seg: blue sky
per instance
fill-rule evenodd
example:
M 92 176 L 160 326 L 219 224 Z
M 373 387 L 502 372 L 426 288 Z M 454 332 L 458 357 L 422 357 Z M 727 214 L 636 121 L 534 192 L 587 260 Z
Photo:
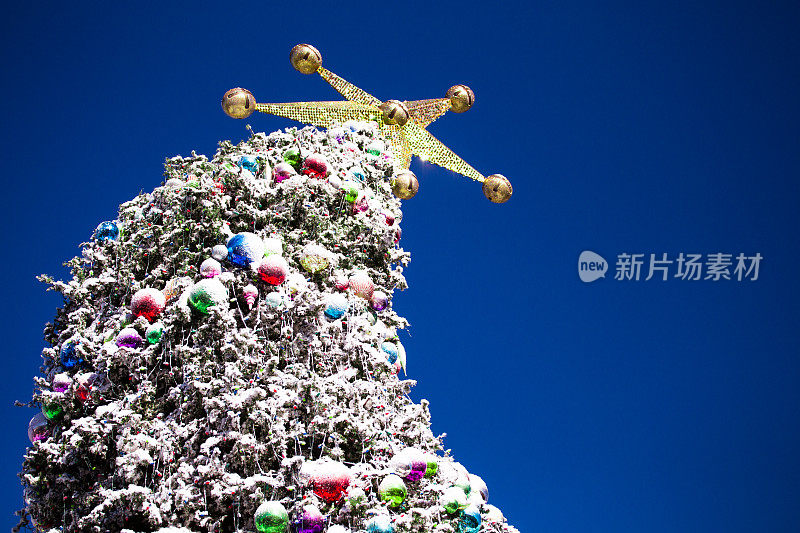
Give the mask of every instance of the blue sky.
M 411 378 L 420 380 L 413 396 L 430 399 L 435 432 L 448 432 L 446 444 L 467 468 L 487 480 L 491 499 L 521 531 L 797 531 L 800 527 L 800 383 L 798 201 L 800 197 L 799 10 L 790 1 L 759 5 L 744 2 L 476 3 L 454 3 L 238 3 L 16 5 L 5 10 L 1 30 L 4 108 L 0 144 L 2 152 L 4 249 L 12 253 L 2 264 L 5 301 L 0 318 L 7 382 L 0 395 L 0 415 L 6 429 L 0 471 L 0 522 L 11 527 L 22 498 L 16 475 L 27 442 L 25 425 L 34 412 L 11 405 L 29 397 L 42 346 L 41 331 L 60 301 L 33 279 L 40 272 L 57 274 L 100 221 L 115 218 L 117 205 L 160 184 L 164 157 L 193 151 L 213 155 L 218 140 L 246 138 L 245 122 L 226 118 L 218 104 L 224 91 L 235 86 L 247 87 L 263 102 L 337 99 L 338 95 L 317 77 L 300 75 L 287 64 L 290 47 L 308 41 L 321 50 L 327 67 L 381 99 L 438 98 L 453 84 L 466 83 L 477 95 L 471 111 L 439 119 L 429 130 L 484 174 L 501 172 L 515 184 L 514 198 L 502 207 L 490 204 L 470 180 L 415 160 L 421 192 L 405 204 L 402 245 L 412 252 L 408 291 L 397 296 L 396 309 L 413 323 L 406 340 Z M 757 281 L 615 281 L 612 274 L 589 285 L 578 280 L 576 259 L 582 250 L 593 250 L 614 264 L 619 253 L 759 253 L 764 257 Z M 258 131 L 273 131 L 294 124 L 261 114 L 245 121 Z

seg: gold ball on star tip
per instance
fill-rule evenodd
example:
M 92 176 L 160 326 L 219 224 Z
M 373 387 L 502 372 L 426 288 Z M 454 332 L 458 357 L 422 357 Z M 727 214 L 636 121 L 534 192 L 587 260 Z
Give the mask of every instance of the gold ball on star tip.
M 322 63 L 322 57 L 319 51 L 314 47 L 308 44 L 302 43 L 292 48 L 290 52 L 290 62 L 295 69 L 304 74 L 312 74 L 318 70 Z
M 468 86 L 461 84 L 450 87 L 445 96 L 450 99 L 451 110 L 457 113 L 462 113 L 470 109 L 476 99 L 474 93 Z
M 224 95 L 221 103 L 224 111 L 227 115 L 233 118 L 241 119 L 249 117 L 255 111 L 256 105 L 255 97 L 247 90 L 239 87 L 228 90 Z
M 413 198 L 417 193 L 419 189 L 419 183 L 415 174 L 409 170 L 400 170 L 392 179 L 391 184 L 392 192 L 399 198 L 405 200 Z
M 384 123 L 391 125 L 395 125 L 402 126 L 406 124 L 409 118 L 409 112 L 406 106 L 401 102 L 397 100 L 388 100 L 380 105 L 380 110 L 381 108 Z
M 494 203 L 504 203 L 509 200 L 513 193 L 513 189 L 508 179 L 502 175 L 498 174 L 492 174 L 484 180 L 482 188 L 483 192 L 487 199 Z

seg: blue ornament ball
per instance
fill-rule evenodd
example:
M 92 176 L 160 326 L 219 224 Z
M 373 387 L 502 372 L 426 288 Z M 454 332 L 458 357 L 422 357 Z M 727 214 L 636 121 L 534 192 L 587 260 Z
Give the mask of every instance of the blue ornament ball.
M 342 293 L 335 293 L 327 296 L 326 301 L 325 309 L 324 313 L 328 318 L 335 319 L 341 318 L 349 309 L 349 303 L 346 296 Z
M 263 240 L 253 233 L 243 232 L 235 235 L 228 240 L 227 244 L 228 254 L 226 259 L 237 266 L 248 267 L 252 263 L 263 258 L 265 250 Z
M 60 358 L 62 366 L 68 369 L 76 366 L 82 363 L 83 359 L 77 350 L 77 341 L 67 341 L 62 347 L 60 351 Z
M 397 345 L 393 342 L 384 342 L 381 345 L 381 349 L 387 354 L 388 362 L 393 365 L 397 360 L 399 355 L 399 350 Z
M 106 221 L 98 225 L 95 231 L 94 236 L 95 240 L 102 242 L 110 241 L 114 241 L 118 239 L 120 231 L 118 225 L 112 221 Z
M 254 176 L 258 172 L 259 166 L 258 160 L 255 156 L 249 155 L 244 155 L 240 157 L 238 162 L 238 166 L 245 169 L 250 171 Z
M 394 528 L 390 516 L 382 514 L 369 519 L 366 524 L 366 531 L 369 533 L 394 533 Z
M 459 531 L 465 533 L 478 533 L 481 528 L 481 524 L 482 520 L 479 508 L 475 505 L 469 505 L 463 512 L 459 520 Z

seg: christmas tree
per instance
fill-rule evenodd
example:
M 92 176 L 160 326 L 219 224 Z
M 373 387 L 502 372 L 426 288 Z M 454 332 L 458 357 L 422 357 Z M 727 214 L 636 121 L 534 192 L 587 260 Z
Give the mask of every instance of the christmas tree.
M 488 504 L 488 487 L 443 449 L 442 439 L 431 432 L 427 402 L 414 403 L 407 394 L 415 381 L 403 378 L 407 355 L 397 335 L 408 323 L 392 309 L 393 290 L 406 288 L 403 270 L 411 258 L 400 246 L 401 197 L 413 196 L 417 186 L 413 173 L 403 170 L 377 122 L 350 121 L 321 130 L 309 127 L 253 136 L 237 146 L 224 141 L 212 160 L 200 155 L 167 159 L 163 185 L 120 206 L 118 219 L 100 224 L 77 258 L 70 260 L 71 281 L 40 277 L 63 296 L 65 302 L 45 331 L 42 373 L 30 404 L 42 409 L 28 425 L 31 442 L 20 473 L 26 501 L 18 528 L 30 525 L 40 531 L 91 532 L 301 532 L 515 532 L 497 508 Z

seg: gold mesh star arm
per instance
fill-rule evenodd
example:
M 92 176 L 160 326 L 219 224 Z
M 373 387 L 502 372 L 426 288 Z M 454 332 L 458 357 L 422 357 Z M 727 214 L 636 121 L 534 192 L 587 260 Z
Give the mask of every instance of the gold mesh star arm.
M 321 127 L 327 127 L 336 122 L 340 123 L 350 120 L 375 121 L 381 116 L 380 110 L 374 107 L 350 101 L 327 101 L 323 102 L 300 102 L 271 104 L 267 103 L 258 103 L 255 108 L 261 112 L 279 116 Z
M 449 98 L 440 98 L 438 99 L 429 99 L 404 102 L 409 112 L 410 117 L 423 127 L 427 127 L 431 123 L 447 112 L 451 107 Z
M 388 140 L 396 162 L 396 166 L 402 169 L 408 169 L 412 158 L 412 149 L 409 141 L 404 132 L 404 128 L 397 125 L 388 125 L 380 121 L 379 126 L 382 133 Z
M 320 66 L 317 71 L 323 79 L 329 83 L 333 88 L 348 100 L 358 103 L 373 106 L 380 106 L 382 102 L 376 98 L 330 71 Z
M 444 145 L 430 133 L 420 126 L 412 122 L 408 122 L 403 128 L 406 137 L 414 154 L 432 163 L 480 182 L 485 180 L 484 176 L 477 171 L 462 159 Z

